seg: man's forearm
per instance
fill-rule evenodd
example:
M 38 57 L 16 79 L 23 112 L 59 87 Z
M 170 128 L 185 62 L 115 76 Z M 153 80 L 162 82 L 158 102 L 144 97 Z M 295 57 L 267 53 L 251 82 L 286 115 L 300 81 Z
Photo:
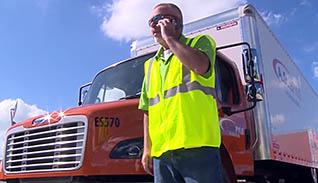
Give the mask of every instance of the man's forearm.
M 145 171 L 151 175 L 153 175 L 153 161 L 151 157 L 151 141 L 149 135 L 149 127 L 148 112 L 145 112 L 144 115 L 144 148 L 141 162 Z
M 151 149 L 151 142 L 149 134 L 149 125 L 148 112 L 145 112 L 144 115 L 144 153 L 145 151 L 150 153 Z
M 202 52 L 196 49 L 189 46 L 183 44 L 177 40 L 171 37 L 170 37 L 166 39 L 166 41 L 169 46 L 169 48 L 185 66 L 189 69 L 193 71 L 197 74 L 203 75 L 204 74 L 208 71 L 210 61 L 209 60 L 208 56 L 206 55 Z

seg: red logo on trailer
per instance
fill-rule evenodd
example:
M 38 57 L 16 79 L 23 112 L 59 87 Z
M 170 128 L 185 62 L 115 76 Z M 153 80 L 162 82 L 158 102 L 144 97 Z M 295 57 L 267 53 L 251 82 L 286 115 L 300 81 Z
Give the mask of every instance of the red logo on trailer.
M 289 91 L 289 97 L 293 97 L 291 98 L 299 107 L 299 102 L 301 99 L 301 94 L 300 87 L 301 83 L 299 79 L 295 76 L 293 76 L 286 66 L 279 60 L 275 58 L 274 60 L 273 58 L 273 67 L 276 77 L 279 79 L 280 83 L 283 83 L 283 86 L 287 87 Z M 291 94 L 293 95 L 290 95 Z
M 216 28 L 218 31 L 224 29 L 238 25 L 238 22 L 236 21 L 230 21 L 232 22 L 228 22 L 219 26 L 216 27 Z

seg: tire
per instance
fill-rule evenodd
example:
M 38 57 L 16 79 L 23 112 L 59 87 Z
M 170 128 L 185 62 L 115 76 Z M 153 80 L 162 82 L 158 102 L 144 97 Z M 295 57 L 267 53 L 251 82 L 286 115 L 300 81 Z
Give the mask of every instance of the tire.
M 312 180 L 313 183 L 318 183 L 318 178 L 317 169 L 315 168 L 311 168 L 311 172 Z

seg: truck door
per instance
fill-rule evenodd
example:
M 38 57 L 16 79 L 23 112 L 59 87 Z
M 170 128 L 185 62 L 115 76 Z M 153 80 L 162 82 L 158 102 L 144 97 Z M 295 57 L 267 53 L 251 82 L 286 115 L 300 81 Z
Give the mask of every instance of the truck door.
M 228 116 L 221 111 L 222 107 L 229 107 L 234 110 L 239 110 L 243 108 L 247 105 L 246 100 L 244 88 L 241 83 L 239 75 L 238 70 L 234 62 L 230 60 L 223 55 L 219 53 L 216 58 L 215 68 L 216 76 L 216 90 L 217 94 L 216 96 L 218 104 L 219 113 L 219 117 L 222 139 L 222 144 L 228 153 L 231 158 L 234 169 L 236 175 L 252 175 L 253 171 L 253 161 L 252 157 L 250 127 L 252 117 L 251 110 L 243 112 L 238 113 Z

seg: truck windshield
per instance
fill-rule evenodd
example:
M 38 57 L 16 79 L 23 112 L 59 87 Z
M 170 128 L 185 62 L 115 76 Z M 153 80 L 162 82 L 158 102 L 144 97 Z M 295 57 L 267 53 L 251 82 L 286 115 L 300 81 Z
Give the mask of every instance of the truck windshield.
M 83 104 L 92 104 L 104 102 L 109 102 L 127 98 L 135 98 L 140 95 L 144 74 L 144 62 L 154 55 L 154 53 L 143 56 L 134 58 L 134 59 L 121 63 L 115 66 L 105 70 L 99 73 L 95 78 L 84 100 Z

